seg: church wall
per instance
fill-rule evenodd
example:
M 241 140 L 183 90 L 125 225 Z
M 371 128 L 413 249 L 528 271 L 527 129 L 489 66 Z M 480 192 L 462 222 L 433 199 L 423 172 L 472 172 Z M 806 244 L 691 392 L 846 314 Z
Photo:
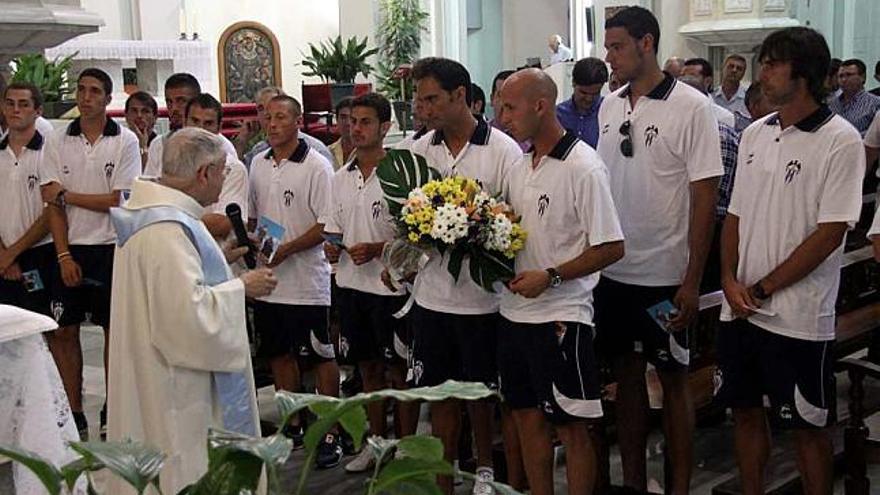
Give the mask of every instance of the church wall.
M 503 26 L 504 62 L 505 67 L 514 68 L 524 65 L 528 57 L 540 57 L 544 65 L 548 64 L 550 54 L 547 45 L 547 38 L 552 34 L 561 34 L 568 45 L 569 22 L 568 13 L 569 0 L 546 0 L 542 1 L 516 0 L 518 1 L 503 1 Z

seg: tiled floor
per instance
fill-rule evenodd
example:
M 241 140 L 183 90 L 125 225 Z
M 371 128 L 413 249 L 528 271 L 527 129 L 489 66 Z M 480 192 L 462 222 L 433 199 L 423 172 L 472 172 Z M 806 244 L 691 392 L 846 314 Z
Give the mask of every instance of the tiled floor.
M 730 421 L 720 425 L 698 428 L 695 438 L 695 465 L 692 484 L 692 494 L 710 494 L 713 486 L 725 479 L 736 470 L 732 449 L 733 442 Z M 84 356 L 85 394 L 85 406 L 93 438 L 97 437 L 98 413 L 103 404 L 104 390 L 103 360 L 102 356 L 103 336 L 99 328 L 92 327 L 83 328 L 82 336 Z M 349 475 L 340 467 L 324 471 L 313 471 L 309 478 L 309 493 L 320 493 L 324 495 L 350 494 L 362 492 L 367 475 Z M 648 468 L 651 481 L 649 488 L 662 493 L 663 451 L 662 436 L 656 431 L 649 440 L 648 456 Z M 785 438 L 779 438 L 776 443 L 771 462 L 771 473 L 790 471 L 794 458 L 780 447 L 789 444 Z M 282 472 L 283 486 L 295 486 L 305 455 L 302 450 L 293 453 Z M 271 386 L 259 390 L 259 404 L 263 420 L 277 421 L 277 413 L 273 403 Z M 10 482 L 11 474 L 8 465 L 0 466 L 0 494 L 14 493 Z M 621 474 L 619 455 L 612 449 L 611 467 L 612 481 L 619 482 Z M 559 466 L 556 475 L 557 493 L 565 493 L 564 466 Z M 846 378 L 839 374 L 838 397 L 846 397 Z M 880 494 L 880 469 L 874 468 L 872 472 L 876 487 L 874 491 Z M 470 487 L 467 482 L 456 488 L 456 494 L 470 493 Z M 843 493 L 842 484 L 839 480 L 835 486 L 835 493 Z M 845 403 L 842 399 L 839 403 L 840 413 L 846 415 Z M 427 426 L 423 415 L 419 430 L 424 430 Z

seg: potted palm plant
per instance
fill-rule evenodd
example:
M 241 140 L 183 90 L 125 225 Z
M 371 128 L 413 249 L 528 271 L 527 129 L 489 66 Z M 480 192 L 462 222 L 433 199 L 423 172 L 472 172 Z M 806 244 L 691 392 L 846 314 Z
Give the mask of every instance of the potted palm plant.
M 398 69 L 409 66 L 419 56 L 421 36 L 427 29 L 428 13 L 421 10 L 419 0 L 381 0 L 380 5 L 381 20 L 377 32 L 377 38 L 381 60 L 378 71 L 378 86 L 380 91 L 393 102 L 396 117 L 402 130 L 412 129 L 410 106 L 413 94 L 413 83 L 407 71 Z
M 331 98 L 334 105 L 344 97 L 354 95 L 354 80 L 359 72 L 367 78 L 374 68 L 367 62 L 367 58 L 379 52 L 376 48 L 367 48 L 367 37 L 359 41 L 355 36 L 343 42 L 340 35 L 333 39 L 328 39 L 317 45 L 309 43 L 309 53 L 305 54 L 302 64 L 310 70 L 302 74 L 306 76 L 317 76 L 331 85 Z
M 68 73 L 72 65 L 72 59 L 77 55 L 74 53 L 62 59 L 57 58 L 50 62 L 41 54 L 26 54 L 13 59 L 12 82 L 25 82 L 34 84 L 40 91 L 44 99 L 43 110 L 43 115 L 48 118 L 58 118 L 76 105 L 75 101 L 67 97 L 74 92 L 68 81 Z

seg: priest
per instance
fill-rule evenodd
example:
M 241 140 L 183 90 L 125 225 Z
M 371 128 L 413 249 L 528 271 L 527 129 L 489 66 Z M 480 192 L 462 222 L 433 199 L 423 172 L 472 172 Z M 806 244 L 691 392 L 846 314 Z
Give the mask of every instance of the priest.
M 219 137 L 199 128 L 186 128 L 173 134 L 163 147 L 163 177 L 156 182 L 142 179 L 135 180 L 128 204 L 110 211 L 117 237 L 110 322 L 120 331 L 110 341 L 108 400 L 109 404 L 108 438 L 112 441 L 131 439 L 156 447 L 168 456 L 160 476 L 163 493 L 175 493 L 198 479 L 208 468 L 206 445 L 209 428 L 220 428 L 250 435 L 259 435 L 258 416 L 245 321 L 245 297 L 268 296 L 277 282 L 270 269 L 253 270 L 233 278 L 227 259 L 243 254 L 244 248 L 224 253 L 202 223 L 203 207 L 217 202 L 224 179 L 226 155 Z M 131 493 L 121 480 L 111 478 L 108 493 Z

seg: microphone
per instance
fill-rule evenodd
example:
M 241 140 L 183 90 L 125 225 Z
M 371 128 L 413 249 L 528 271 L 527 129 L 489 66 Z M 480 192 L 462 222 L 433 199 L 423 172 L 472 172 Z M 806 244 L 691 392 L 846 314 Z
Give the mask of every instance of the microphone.
M 231 223 L 237 239 L 237 247 L 247 246 L 249 248 L 247 253 L 244 254 L 244 259 L 246 266 L 250 269 L 256 268 L 255 248 L 251 243 L 249 238 L 241 216 L 241 207 L 236 203 L 231 203 L 226 206 L 225 212 Z

